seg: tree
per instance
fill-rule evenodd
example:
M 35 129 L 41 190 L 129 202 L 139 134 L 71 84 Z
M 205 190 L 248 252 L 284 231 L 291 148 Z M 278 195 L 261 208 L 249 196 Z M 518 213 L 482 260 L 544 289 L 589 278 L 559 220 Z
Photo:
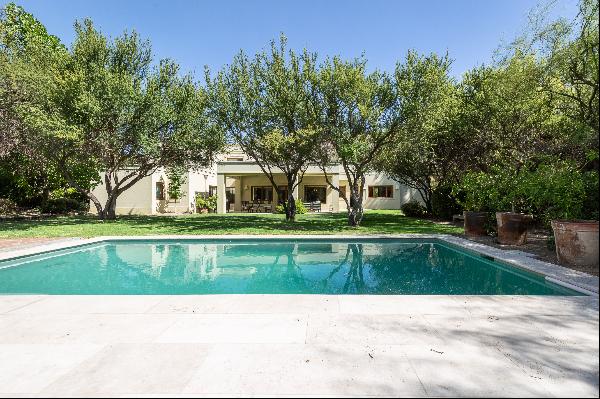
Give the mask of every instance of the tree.
M 207 84 L 215 117 L 229 135 L 258 165 L 280 197 L 287 191 L 287 199 L 284 203 L 287 221 L 294 221 L 296 213 L 294 191 L 301 182 L 317 144 L 319 105 L 314 84 L 316 55 L 305 50 L 300 55 L 286 48 L 286 39 L 282 35 L 278 46 L 272 41 L 269 52 L 260 52 L 251 61 L 242 51 L 235 57 L 231 66 L 221 71 L 212 80 L 207 70 Z M 278 174 L 283 174 L 286 180 L 286 190 L 281 190 L 274 177 Z
M 557 113 L 569 119 L 573 125 L 569 127 L 576 136 L 576 141 L 582 142 L 598 151 L 599 116 L 600 111 L 599 98 L 599 0 L 580 0 L 578 13 L 572 21 L 561 18 L 549 21 L 548 17 L 551 7 L 544 7 L 535 11 L 530 17 L 528 28 L 508 49 L 510 54 L 516 51 L 537 56 L 544 74 L 541 87 Z
M 90 20 L 75 23 L 76 39 L 62 66 L 46 73 L 48 83 L 39 88 L 23 77 L 16 80 L 34 94 L 19 110 L 30 134 L 29 145 L 48 162 L 52 163 L 68 182 L 94 204 L 100 219 L 114 219 L 117 198 L 137 182 L 162 167 L 200 167 L 209 165 L 223 145 L 223 136 L 211 122 L 206 111 L 206 95 L 193 82 L 190 76 L 180 77 L 178 65 L 169 60 L 162 60 L 156 68 L 151 68 L 152 55 L 149 43 L 140 39 L 136 33 L 125 33 L 110 42 L 95 28 Z M 82 185 L 75 177 L 79 165 L 102 175 L 108 200 L 103 205 L 92 192 L 92 184 Z
M 450 60 L 448 56 L 440 57 L 434 54 L 423 57 L 410 50 L 404 63 L 397 63 L 394 82 L 397 92 L 401 124 L 393 145 L 385 148 L 378 158 L 377 169 L 400 183 L 417 190 L 430 214 L 432 210 L 432 195 L 436 187 L 446 182 L 451 174 L 456 160 L 463 156 L 459 130 L 454 128 L 458 105 L 458 97 L 455 83 L 449 76 Z
M 167 175 L 169 183 L 168 186 L 167 191 L 169 199 L 178 200 L 182 198 L 183 194 L 181 187 L 184 182 L 185 182 L 186 178 L 184 169 L 180 167 L 174 167 L 167 170 Z
M 30 205 L 44 204 L 48 199 L 50 191 L 64 188 L 68 185 L 55 166 L 46 162 L 34 149 L 48 143 L 39 143 L 21 116 L 22 112 L 27 112 L 27 104 L 35 96 L 34 92 L 41 92 L 48 90 L 49 76 L 63 65 L 68 53 L 57 37 L 50 35 L 41 23 L 21 7 L 10 3 L 0 10 L 0 175 L 3 182 L 0 195 L 10 198 L 22 205 Z M 83 172 L 81 165 L 77 165 L 75 179 L 81 184 L 89 184 L 92 175 Z
M 373 169 L 373 162 L 383 149 L 391 143 L 398 131 L 400 123 L 395 91 L 390 78 L 385 73 L 377 72 L 366 74 L 366 60 L 347 62 L 335 58 L 325 62 L 319 73 L 318 85 L 323 108 L 323 127 L 319 145 L 314 153 L 317 162 L 320 166 L 330 187 L 339 192 L 346 204 L 348 212 L 348 225 L 353 226 L 359 225 L 363 216 L 363 192 L 366 180 L 366 174 Z M 350 189 L 349 199 L 332 180 L 327 171 L 327 166 L 338 162 L 343 169 Z

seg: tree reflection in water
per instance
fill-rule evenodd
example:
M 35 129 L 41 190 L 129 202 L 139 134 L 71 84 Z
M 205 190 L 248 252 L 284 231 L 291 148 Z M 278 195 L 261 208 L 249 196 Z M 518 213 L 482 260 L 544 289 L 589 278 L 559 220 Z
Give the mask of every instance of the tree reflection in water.
M 566 294 L 539 277 L 521 272 L 441 244 L 423 241 L 383 242 L 343 242 L 339 241 L 307 242 L 282 241 L 239 243 L 205 242 L 135 242 L 125 241 L 100 245 L 20 266 L 3 269 L 0 281 L 0 292 L 14 293 L 85 294 L 271 294 L 282 293 L 305 294 L 477 294 L 547 295 Z

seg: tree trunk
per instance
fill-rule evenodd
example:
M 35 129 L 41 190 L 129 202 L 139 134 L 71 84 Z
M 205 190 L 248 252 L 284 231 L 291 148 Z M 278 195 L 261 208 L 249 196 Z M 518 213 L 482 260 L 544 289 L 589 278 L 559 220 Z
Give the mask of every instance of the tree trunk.
M 348 211 L 348 225 L 354 227 L 360 225 L 363 217 L 364 212 L 361 195 L 358 183 L 352 184 L 351 190 Z
M 110 192 L 108 196 L 108 199 L 105 205 L 104 210 L 104 219 L 111 220 L 115 220 L 116 218 L 116 201 L 117 197 L 116 193 L 112 192 Z
M 296 208 L 295 199 L 293 193 L 293 184 L 288 183 L 288 196 L 286 209 L 286 221 L 292 222 L 295 221 L 296 212 Z

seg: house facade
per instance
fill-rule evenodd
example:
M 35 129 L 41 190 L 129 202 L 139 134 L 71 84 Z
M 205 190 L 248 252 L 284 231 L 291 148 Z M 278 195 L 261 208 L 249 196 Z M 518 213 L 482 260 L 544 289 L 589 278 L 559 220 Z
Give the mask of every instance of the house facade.
M 230 148 L 209 168 L 188 172 L 181 188 L 182 198 L 175 200 L 168 197 L 169 178 L 164 170 L 159 170 L 152 175 L 142 179 L 118 198 L 116 210 L 118 214 L 138 214 L 195 213 L 195 195 L 217 195 L 217 213 L 254 211 L 259 212 L 273 212 L 281 200 L 271 183 L 262 171 L 259 165 L 236 146 Z M 310 165 L 306 171 L 301 182 L 294 192 L 294 197 L 310 205 L 313 211 L 330 212 L 346 211 L 346 204 L 337 191 L 330 188 L 320 167 Z M 418 193 L 414 190 L 398 183 L 381 174 L 369 173 L 367 177 L 363 195 L 365 209 L 400 209 L 401 205 L 409 201 L 419 199 Z M 328 168 L 327 173 L 332 183 L 338 187 L 349 196 L 349 186 L 342 165 L 333 165 Z M 285 176 L 274 169 L 274 177 L 281 190 L 287 191 Z M 93 191 L 103 204 L 106 199 L 106 193 L 103 185 L 99 185 Z M 95 208 L 91 205 L 90 210 L 95 213 Z
M 280 202 L 277 191 L 273 189 L 271 182 L 262 171 L 258 164 L 250 158 L 238 148 L 233 147 L 229 152 L 220 159 L 216 166 L 217 182 L 217 213 L 236 212 L 241 212 L 245 210 L 246 204 L 256 202 L 269 203 L 274 207 Z M 419 198 L 416 191 L 398 183 L 381 174 L 371 173 L 366 176 L 366 182 L 363 194 L 365 209 L 400 209 L 401 205 L 411 200 Z M 319 167 L 310 165 L 305 172 L 301 182 L 294 193 L 294 197 L 306 203 L 319 203 L 321 212 L 335 212 L 346 211 L 346 204 L 337 191 L 329 186 L 323 172 Z M 346 176 L 340 164 L 330 166 L 327 170 L 327 174 L 332 183 L 349 197 L 349 188 Z M 286 179 L 283 173 L 277 174 L 277 169 L 273 169 L 275 181 L 280 186 L 280 190 L 287 191 Z

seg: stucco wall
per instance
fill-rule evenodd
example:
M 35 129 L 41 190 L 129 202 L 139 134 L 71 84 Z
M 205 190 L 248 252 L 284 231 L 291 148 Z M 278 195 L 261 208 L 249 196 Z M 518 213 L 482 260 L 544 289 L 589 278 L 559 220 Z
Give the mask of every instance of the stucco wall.
M 142 179 L 120 195 L 117 199 L 116 214 L 138 214 L 147 215 L 153 213 L 154 193 L 153 175 Z M 104 183 L 102 183 L 93 189 L 92 192 L 104 206 L 108 197 Z M 90 212 L 97 213 L 95 206 L 90 201 Z M 117 173 L 119 177 L 124 177 L 128 172 L 122 171 Z M 101 174 L 101 181 L 104 181 L 104 174 Z

